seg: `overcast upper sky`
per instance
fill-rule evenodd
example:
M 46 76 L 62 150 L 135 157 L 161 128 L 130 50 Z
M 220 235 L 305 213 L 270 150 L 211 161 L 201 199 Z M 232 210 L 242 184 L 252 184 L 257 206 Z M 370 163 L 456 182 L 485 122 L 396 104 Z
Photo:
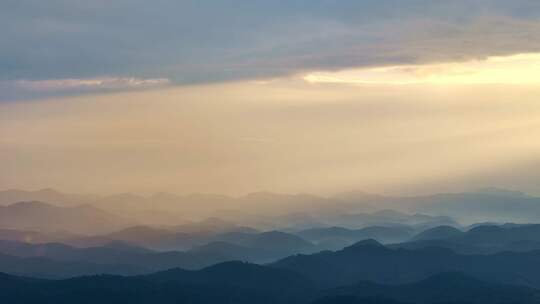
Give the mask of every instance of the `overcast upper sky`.
M 2 0 L 0 6 L 0 99 L 9 100 L 82 91 L 102 91 L 174 84 L 199 83 L 285 76 L 315 70 L 333 70 L 354 67 L 462 60 L 497 55 L 536 52 L 540 50 L 540 2 L 533 0 L 330 0 L 245 1 L 235 0 L 192 1 L 162 0 Z M 33 82 L 34 80 L 103 80 L 97 83 Z
M 63 0 L 1 0 L 0 7 L 0 187 L 33 189 L 51 187 L 73 192 L 213 192 L 237 194 L 258 190 L 324 193 L 355 190 L 389 193 L 410 193 L 465 190 L 490 186 L 507 187 L 539 194 L 540 143 L 540 0 L 289 0 L 285 1 Z

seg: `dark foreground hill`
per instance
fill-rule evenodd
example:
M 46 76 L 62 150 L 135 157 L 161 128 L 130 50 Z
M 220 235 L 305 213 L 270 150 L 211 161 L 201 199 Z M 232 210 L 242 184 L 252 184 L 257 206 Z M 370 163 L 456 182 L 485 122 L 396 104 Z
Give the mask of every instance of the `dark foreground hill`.
M 298 255 L 289 257 L 272 264 L 272 266 L 297 272 L 323 285 L 330 287 L 353 284 L 361 280 L 367 280 L 381 283 L 400 284 L 417 281 L 442 272 L 462 272 L 475 277 L 506 283 L 519 284 L 540 287 L 540 251 L 517 253 L 508 252 L 490 255 L 460 255 L 446 248 L 428 247 L 414 250 L 402 249 L 390 249 L 373 240 L 367 240 L 334 252 L 329 251 L 308 255 Z
M 481 281 L 459 274 L 443 274 L 415 283 L 404 285 L 386 285 L 364 282 L 333 289 L 323 289 L 312 281 L 290 271 L 238 262 L 228 262 L 196 271 L 174 269 L 149 275 L 128 277 L 118 276 L 89 276 L 57 281 L 30 279 L 0 274 L 0 291 L 2 295 L 2 303 L 17 304 L 52 303 L 58 304 L 77 303 L 82 304 L 91 303 L 110 304 L 114 303 L 165 304 L 181 303 L 202 304 L 213 304 L 217 303 L 230 304 L 253 304 L 305 304 L 312 303 L 323 304 L 356 303 L 371 304 L 426 303 L 482 304 L 486 303 L 501 304 L 505 303 L 524 304 L 539 303 L 538 291 L 531 288 L 492 284 Z
M 371 303 L 365 299 L 383 299 L 411 303 L 459 303 L 482 304 L 488 303 L 492 304 L 503 303 L 538 303 L 540 299 L 540 294 L 538 290 L 520 286 L 504 285 L 489 283 L 467 276 L 461 273 L 441 273 L 418 282 L 400 285 L 384 285 L 365 281 L 349 286 L 341 287 L 325 291 L 328 295 L 315 303 Z
M 429 247 L 414 249 L 392 248 L 386 247 L 373 240 L 362 241 L 338 251 L 325 251 L 308 255 L 293 255 L 268 265 L 276 268 L 288 270 L 298 273 L 323 286 L 332 287 L 354 284 L 363 279 L 380 283 L 399 284 L 414 282 L 442 272 L 462 272 L 475 277 L 507 283 L 540 287 L 540 251 L 520 252 L 505 252 L 487 255 L 465 255 L 456 253 L 449 249 L 437 247 Z M 115 243 L 104 246 L 88 248 L 77 248 L 59 244 L 30 244 L 8 241 L 0 242 L 0 272 L 28 276 L 48 278 L 59 278 L 106 273 L 111 274 L 129 275 L 149 273 L 170 268 L 199 269 L 225 261 L 238 260 L 238 253 L 245 254 L 252 249 L 236 245 L 218 244 L 220 249 L 196 250 L 185 252 L 156 252 L 120 243 Z
M 305 295 L 315 292 L 313 285 L 299 276 L 288 271 L 237 262 L 230 262 L 221 264 L 198 271 L 189 271 L 178 269 L 174 269 L 149 275 L 128 277 L 106 275 L 82 277 L 57 281 L 35 280 L 26 279 L 4 275 L 0 276 L 0 291 L 2 295 L 2 303 L 18 304 L 42 303 L 71 304 L 98 303 L 102 304 L 117 303 L 158 303 L 162 304 L 175 303 L 197 303 L 201 304 L 220 303 L 268 303 L 301 303 Z

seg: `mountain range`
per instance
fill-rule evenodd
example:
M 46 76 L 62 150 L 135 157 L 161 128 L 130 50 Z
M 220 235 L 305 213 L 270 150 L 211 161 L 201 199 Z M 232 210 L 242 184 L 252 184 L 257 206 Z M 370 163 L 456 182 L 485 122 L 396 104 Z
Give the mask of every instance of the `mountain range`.
M 71 207 L 83 205 L 90 205 L 110 214 L 114 214 L 135 223 L 154 226 L 165 225 L 183 225 L 192 223 L 193 218 L 201 219 L 214 217 L 264 230 L 285 229 L 301 230 L 325 226 L 342 226 L 354 229 L 377 225 L 384 226 L 391 224 L 418 225 L 423 229 L 443 225 L 456 226 L 456 221 L 463 224 L 469 224 L 485 221 L 525 223 L 539 223 L 540 198 L 515 191 L 493 188 L 488 188 L 470 192 L 456 193 L 447 193 L 419 196 L 389 196 L 368 194 L 361 192 L 344 193 L 327 197 L 305 194 L 282 194 L 266 192 L 253 193 L 237 197 L 202 194 L 178 195 L 167 193 L 158 193 L 148 196 L 143 196 L 127 193 L 104 196 L 90 195 L 65 194 L 52 189 L 44 189 L 36 191 L 12 190 L 0 191 L 0 205 L 8 205 L 20 202 L 39 201 L 59 207 Z M 186 218 L 185 214 L 190 214 L 190 219 Z
M 417 235 L 409 241 L 397 244 L 392 244 L 391 247 L 413 249 L 437 246 L 447 248 L 459 253 L 466 254 L 486 254 L 502 252 L 524 252 L 540 250 L 540 224 L 523 224 L 521 225 L 509 224 L 503 225 L 482 225 L 476 226 L 466 231 L 463 231 L 453 227 L 443 226 L 438 227 L 427 230 Z
M 473 223 L 485 221 L 527 223 L 540 223 L 540 198 L 517 191 L 497 188 L 485 188 L 474 191 L 458 193 L 443 193 L 419 196 L 387 196 L 367 195 L 362 192 L 351 192 L 334 196 L 352 205 L 363 204 L 373 206 L 378 209 L 389 208 L 407 212 L 419 212 L 431 215 L 445 215 L 455 219 L 462 223 Z
M 162 193 L 146 197 L 130 194 L 102 196 L 64 194 L 50 189 L 30 192 L 12 190 L 0 192 L 0 274 L 0 292 L 5 303 L 219 303 L 334 304 L 338 303 L 429 304 L 540 303 L 540 224 L 534 224 L 536 198 L 517 192 L 488 189 L 477 192 L 416 197 L 390 197 L 361 194 L 368 202 L 358 200 L 351 194 L 328 198 L 306 195 L 291 195 L 260 192 L 236 198 L 214 195 L 178 196 Z M 531 213 L 525 217 L 514 211 L 508 218 L 520 218 L 516 223 L 501 224 L 504 208 L 513 203 Z M 199 215 L 187 219 L 182 216 L 192 202 L 200 204 L 193 213 Z M 471 205 L 470 214 L 461 214 L 464 202 Z M 227 202 L 232 209 L 214 209 L 221 202 Z M 25 198 L 56 200 L 52 203 L 35 200 L 10 201 Z M 262 202 L 267 206 L 255 212 L 254 205 Z M 467 222 L 480 217 L 481 222 Z M 276 209 L 294 206 L 281 212 Z M 387 209 L 394 204 L 400 208 Z M 140 222 L 146 212 L 149 216 Z M 483 211 L 490 216 L 481 217 Z
M 333 287 L 353 284 L 361 280 L 365 280 L 387 284 L 398 284 L 409 283 L 420 280 L 439 273 L 450 272 L 461 272 L 478 278 L 496 281 L 502 283 L 528 285 L 536 288 L 540 287 L 540 273 L 534 265 L 540 265 L 540 251 L 522 252 L 505 252 L 489 255 L 460 255 L 449 249 L 438 247 L 428 247 L 416 249 L 388 248 L 374 240 L 365 240 L 338 251 L 325 251 L 309 255 L 294 255 L 271 264 L 271 266 L 296 272 L 324 286 Z
M 12 241 L 0 241 L 0 269 L 7 273 L 43 278 L 66 278 L 83 275 L 104 274 L 120 274 L 124 275 L 149 273 L 179 267 L 186 269 L 199 269 L 226 261 L 235 260 L 235 257 L 215 252 L 182 252 L 176 251 L 158 252 L 117 242 L 98 247 L 78 248 L 59 243 L 31 244 Z
M 305 239 L 315 243 L 326 249 L 340 249 L 356 242 L 367 239 L 374 239 L 382 243 L 394 243 L 406 241 L 414 235 L 415 229 L 409 226 L 402 226 L 396 225 L 391 227 L 377 226 L 371 226 L 359 229 L 350 229 L 342 227 L 314 228 L 300 231 L 295 233 L 297 235 Z
M 0 228 L 22 230 L 31 230 L 49 232 L 56 232 L 61 231 L 78 234 L 91 234 L 102 233 L 118 229 L 129 225 L 130 221 L 121 217 L 101 210 L 90 205 L 84 205 L 65 207 L 60 207 L 37 201 L 31 201 L 29 202 L 19 202 L 4 206 L 0 206 Z
M 444 303 L 465 304 L 504 303 L 529 304 L 540 303 L 539 291 L 528 287 L 505 285 L 479 280 L 460 273 L 445 273 L 436 275 L 414 283 L 398 285 L 387 285 L 360 281 L 350 285 L 333 288 L 324 288 L 299 274 L 286 270 L 238 262 L 227 262 L 196 271 L 173 269 L 152 274 L 126 277 L 106 275 L 81 277 L 63 280 L 39 280 L 0 274 L 0 290 L 3 300 L 7 303 L 105 303 L 191 303 L 198 304 L 221 303 L 253 303 L 274 304 L 278 303 L 297 304 L 345 304 L 376 303 L 380 304 L 413 303 Z

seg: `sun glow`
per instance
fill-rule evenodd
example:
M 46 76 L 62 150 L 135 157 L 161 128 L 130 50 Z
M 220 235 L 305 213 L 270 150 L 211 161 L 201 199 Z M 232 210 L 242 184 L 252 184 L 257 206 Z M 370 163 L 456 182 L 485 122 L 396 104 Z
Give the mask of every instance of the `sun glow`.
M 304 80 L 310 83 L 337 83 L 366 85 L 379 84 L 399 85 L 418 84 L 436 84 L 441 85 L 464 84 L 540 84 L 540 53 L 528 53 L 508 56 L 489 57 L 482 60 L 472 60 L 464 62 L 455 62 L 413 65 L 403 65 L 356 69 L 351 69 L 335 72 L 315 72 L 302 76 Z

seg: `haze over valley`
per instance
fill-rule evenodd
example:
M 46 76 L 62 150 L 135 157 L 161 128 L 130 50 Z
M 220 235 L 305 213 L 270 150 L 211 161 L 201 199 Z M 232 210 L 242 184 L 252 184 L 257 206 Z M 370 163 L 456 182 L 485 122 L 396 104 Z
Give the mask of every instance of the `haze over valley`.
M 0 8 L 0 304 L 14 304 L 448 304 L 540 304 L 540 74 L 540 0 L 286 0 L 212 0 L 2 0 Z

